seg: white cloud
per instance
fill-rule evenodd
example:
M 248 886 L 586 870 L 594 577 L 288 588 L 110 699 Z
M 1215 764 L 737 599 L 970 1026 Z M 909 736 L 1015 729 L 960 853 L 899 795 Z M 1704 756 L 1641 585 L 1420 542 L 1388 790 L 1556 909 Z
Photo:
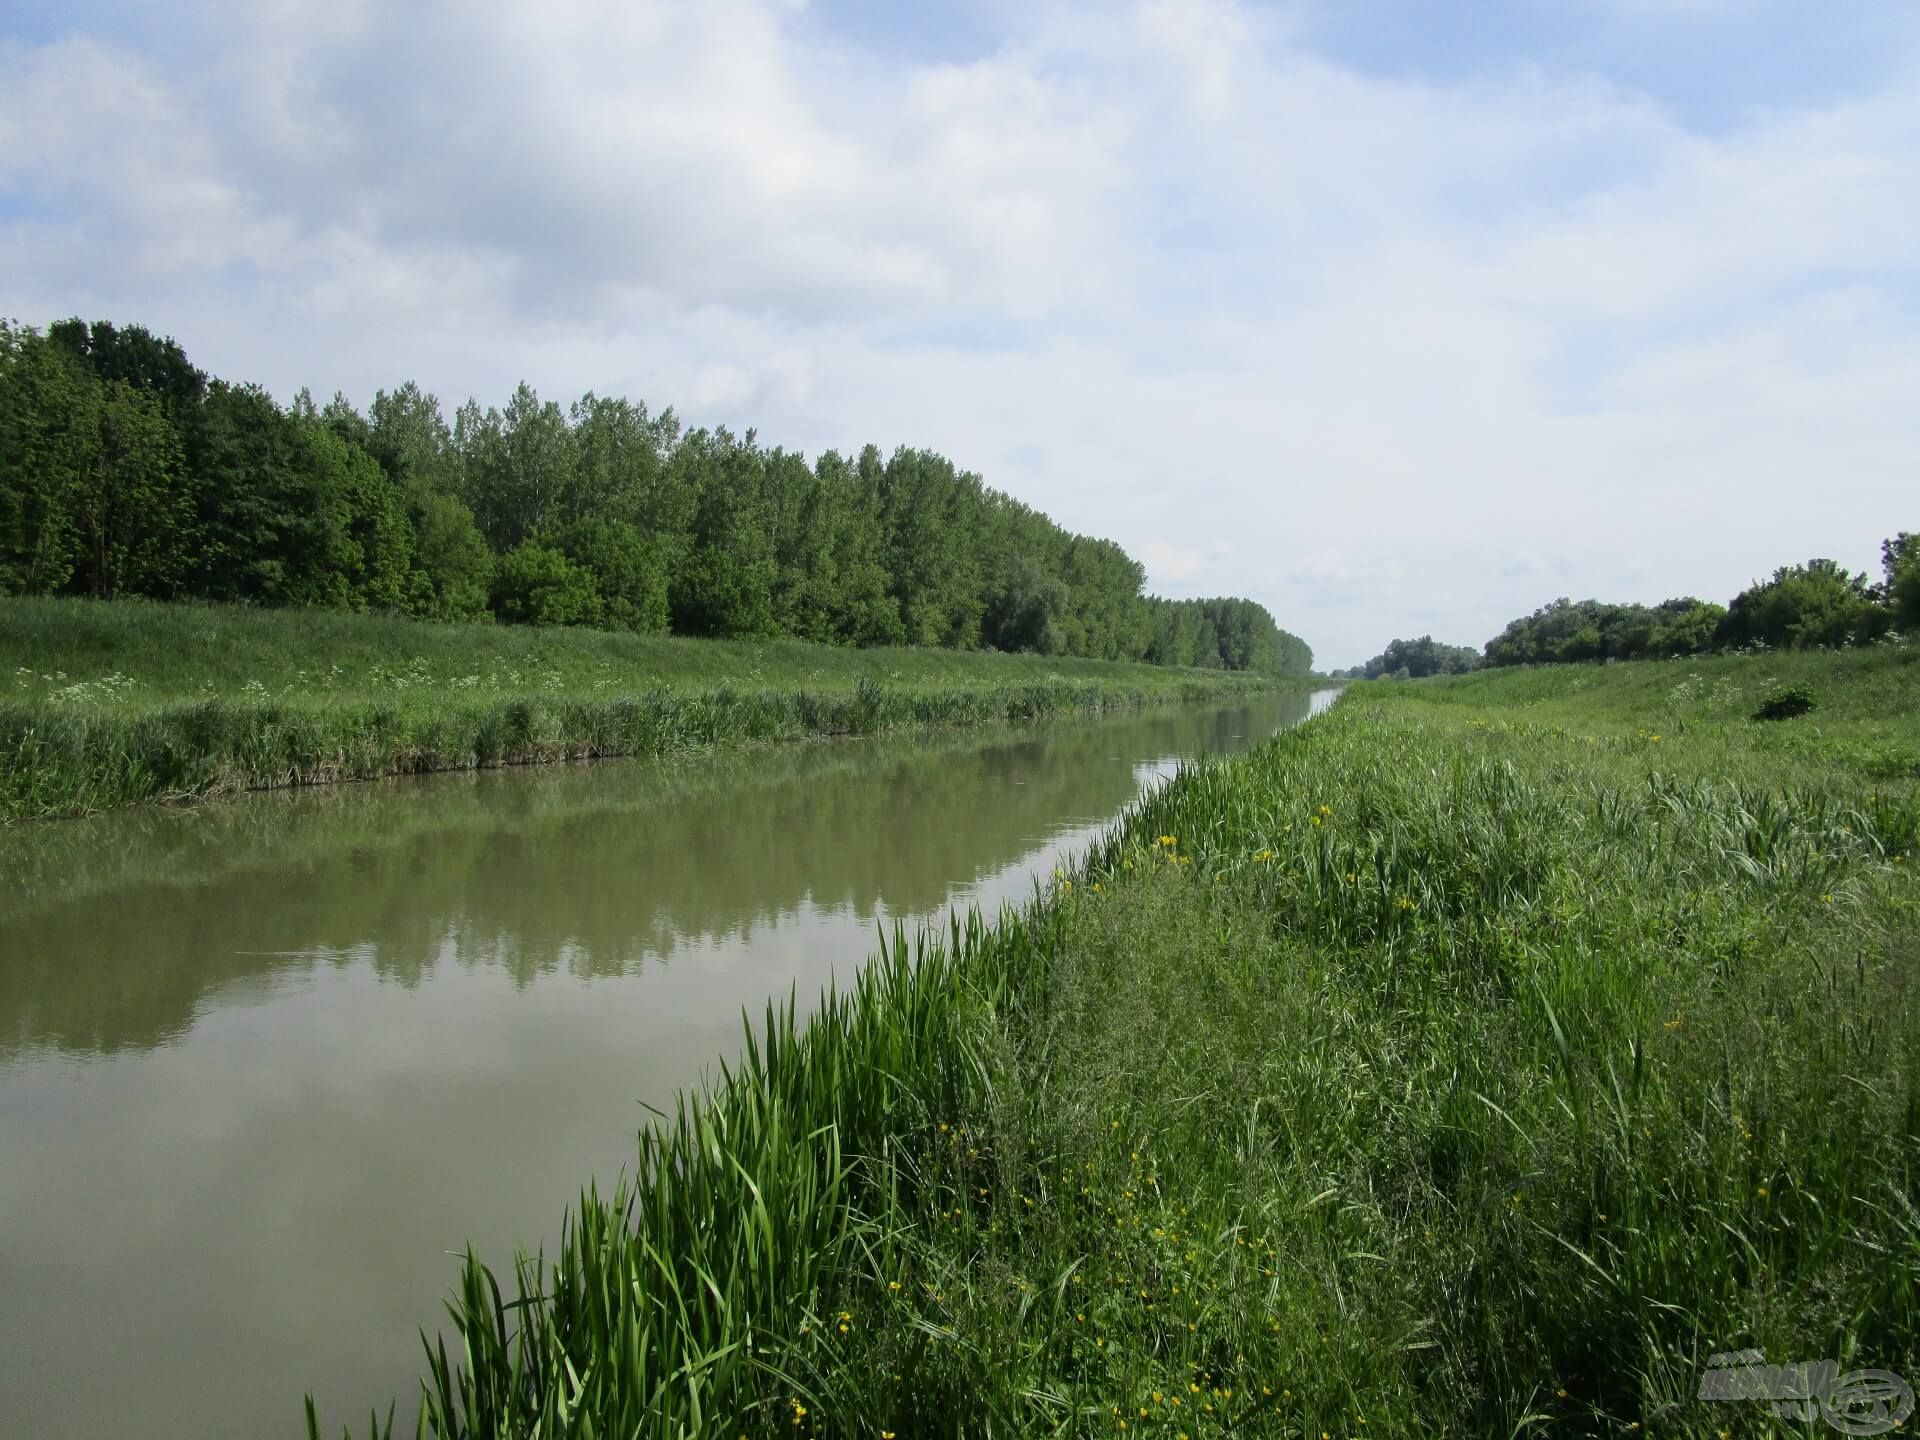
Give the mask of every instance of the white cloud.
M 1140 547 L 1138 557 L 1147 568 L 1150 587 L 1175 589 L 1184 594 L 1194 590 L 1193 582 L 1210 580 L 1221 572 L 1221 561 L 1233 551 L 1230 542 L 1216 541 L 1204 548 L 1176 546 L 1160 540 L 1150 540 Z
M 213 13 L 191 40 L 207 63 L 191 72 L 104 37 L 4 46 L 0 116 L 0 312 L 43 321 L 78 309 L 170 329 L 215 372 L 357 396 L 412 376 L 447 397 L 501 399 L 522 375 L 550 394 L 621 391 L 802 447 L 931 444 L 1078 530 L 1120 539 L 1167 588 L 1253 594 L 1334 664 L 1361 658 L 1398 633 L 1474 643 L 1554 594 L 1726 596 L 1757 573 L 1819 551 L 1865 567 L 1881 535 L 1904 526 L 1920 432 L 1920 87 L 1907 82 L 1702 133 L 1615 77 L 1532 64 L 1448 80 L 1367 76 L 1304 48 L 1282 17 L 1222 0 L 1117 11 L 1045 4 L 1004 18 L 1005 43 L 970 63 L 919 64 L 847 45 L 804 7 L 739 0 L 702 3 L 376 6 L 287 0 Z

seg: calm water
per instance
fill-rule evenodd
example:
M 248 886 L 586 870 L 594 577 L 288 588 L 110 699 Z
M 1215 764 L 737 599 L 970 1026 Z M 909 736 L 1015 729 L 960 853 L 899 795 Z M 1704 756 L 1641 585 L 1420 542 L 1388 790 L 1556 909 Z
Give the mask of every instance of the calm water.
M 495 1262 L 542 1243 L 589 1177 L 611 1182 L 630 1162 L 643 1113 L 737 1050 L 741 1012 L 794 988 L 803 1004 L 872 950 L 876 923 L 1016 899 L 1184 756 L 1241 750 L 1324 705 L 1331 693 L 1046 728 L 823 744 L 693 760 L 493 773 L 260 796 L 191 810 L 137 812 L 0 833 L 0 1436 L 257 1437 L 300 1433 L 300 1394 L 314 1389 L 328 1424 L 417 1391 L 419 1327 L 434 1326 L 466 1242 Z

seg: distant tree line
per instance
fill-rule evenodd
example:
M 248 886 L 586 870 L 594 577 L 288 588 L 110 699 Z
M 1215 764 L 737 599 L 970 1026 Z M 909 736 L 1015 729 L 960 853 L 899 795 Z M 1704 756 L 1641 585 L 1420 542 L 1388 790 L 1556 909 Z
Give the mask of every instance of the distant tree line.
M 1479 668 L 1482 663 L 1480 652 L 1470 647 L 1441 644 L 1428 635 L 1414 640 L 1394 639 L 1380 655 L 1342 673 L 1351 678 L 1360 679 L 1391 678 L 1416 679 L 1438 674 L 1464 673 Z
M 1286 673 L 1309 671 L 1312 651 L 1257 603 L 1242 599 L 1170 600 L 1144 596 L 1144 568 L 1113 541 L 1078 536 L 927 449 L 806 457 L 721 428 L 684 430 L 672 411 L 590 393 L 563 410 L 522 383 L 503 410 L 465 403 L 448 420 L 436 398 L 411 383 L 377 394 L 365 414 L 339 395 L 322 407 L 304 390 L 283 410 L 261 387 L 207 378 L 174 342 L 143 329 L 68 319 L 45 331 L 0 322 L 0 593 L 136 596 L 396 612 L 427 618 L 596 627 L 723 637 L 793 636 L 827 643 L 981 648 Z
M 1753 583 L 1725 606 L 1689 597 L 1672 599 L 1653 607 L 1561 598 L 1511 623 L 1485 646 L 1484 657 L 1469 648 L 1435 644 L 1428 636 L 1416 641 L 1395 640 L 1381 656 L 1344 673 L 1353 678 L 1414 678 L 1490 666 L 1684 656 L 1739 649 L 1827 647 L 1869 643 L 1891 633 L 1920 629 L 1920 536 L 1904 532 L 1882 543 L 1882 577 L 1877 583 L 1826 558 L 1777 569 L 1771 578 Z

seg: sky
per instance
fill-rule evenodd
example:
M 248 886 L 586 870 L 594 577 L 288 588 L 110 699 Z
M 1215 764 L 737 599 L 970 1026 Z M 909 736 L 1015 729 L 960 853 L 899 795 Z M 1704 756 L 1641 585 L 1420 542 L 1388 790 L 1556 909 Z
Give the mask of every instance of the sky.
M 1822 555 L 1876 573 L 1881 538 L 1920 525 L 1920 6 L 1903 0 L 1379 0 L 898 3 L 894 0 L 430 0 L 384 5 L 368 0 L 10 0 L 0 38 L 0 315 L 39 325 L 74 313 L 171 333 L 210 374 L 366 402 L 410 378 L 443 400 L 502 404 L 523 378 L 548 399 L 618 393 L 795 449 L 929 446 L 1074 530 L 1115 539 L 1144 562 L 1154 594 L 1251 596 L 1332 666 L 1359 663 L 1398 635 L 1477 645 L 1553 597 L 1726 599 L 1778 566 Z

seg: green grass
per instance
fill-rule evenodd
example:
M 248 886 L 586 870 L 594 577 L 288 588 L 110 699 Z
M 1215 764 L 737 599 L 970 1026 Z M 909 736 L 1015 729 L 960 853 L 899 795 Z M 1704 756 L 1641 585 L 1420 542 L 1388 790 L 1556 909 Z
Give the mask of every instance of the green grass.
M 1509 719 L 1563 726 L 1636 745 L 1657 734 L 1663 743 L 1683 739 L 1694 769 L 1727 768 L 1757 762 L 1798 776 L 1819 773 L 1895 782 L 1920 778 L 1920 724 L 1915 724 L 1915 699 L 1920 690 L 1920 645 L 1880 645 L 1856 650 L 1783 652 L 1759 656 L 1712 656 L 1622 664 L 1489 670 L 1412 685 L 1407 696 L 1418 703 L 1439 705 L 1478 704 L 1496 707 Z M 1806 689 L 1817 703 L 1813 713 L 1785 722 L 1755 726 L 1750 720 L 1768 699 L 1792 689 Z
M 430 624 L 394 618 L 220 607 L 0 598 L 0 820 L 69 814 L 145 801 L 416 772 L 633 754 L 661 754 L 714 745 L 1084 713 L 1167 700 L 1198 700 L 1275 684 L 1271 677 L 1035 656 L 898 649 L 850 650 L 795 641 L 727 642 L 562 629 Z
M 1662 664 L 1496 674 L 1449 684 L 1356 686 L 1336 709 L 1241 760 L 1192 766 L 1023 910 L 892 945 L 805 1027 L 770 1011 L 737 1065 L 644 1137 L 634 1183 L 611 1198 L 585 1195 L 557 1253 L 497 1276 L 470 1256 L 420 1395 L 418 1425 L 433 1436 L 1104 1436 L 1809 1433 L 1748 1405 L 1694 1399 L 1708 1355 L 1753 1345 L 1770 1358 L 1914 1371 L 1920 1352 L 1920 961 L 1920 787 L 1872 758 L 1913 741 L 1920 668 L 1886 651 L 1793 661 L 1823 708 L 1777 728 L 1735 719 L 1740 706 L 1674 696 L 1691 671 Z M 1776 661 L 1711 661 L 1701 679 L 1755 694 L 1775 681 Z

